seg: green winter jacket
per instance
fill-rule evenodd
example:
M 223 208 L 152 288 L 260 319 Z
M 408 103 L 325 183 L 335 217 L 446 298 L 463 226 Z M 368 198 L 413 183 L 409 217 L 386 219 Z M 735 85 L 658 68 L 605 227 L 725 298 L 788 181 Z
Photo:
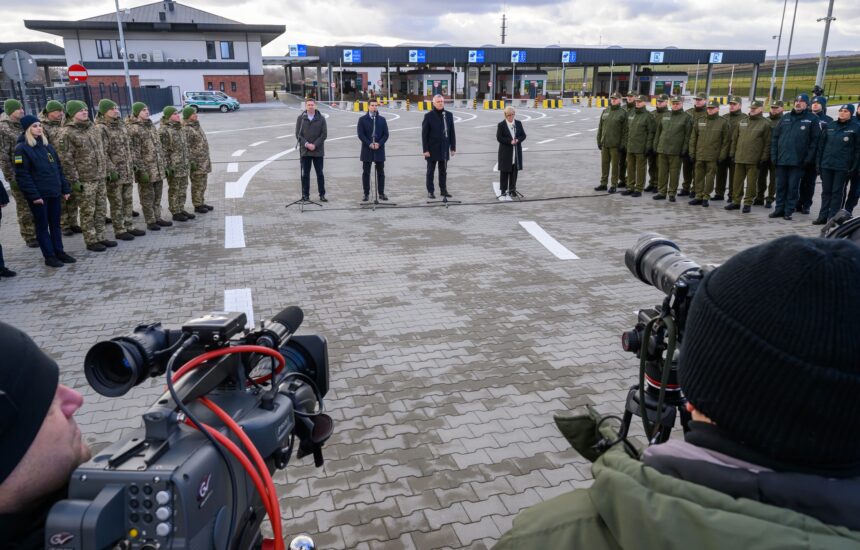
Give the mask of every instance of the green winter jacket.
M 619 106 L 611 106 L 603 111 L 601 115 L 597 133 L 597 143 L 600 148 L 623 148 L 627 141 L 627 111 Z
M 860 549 L 860 532 L 826 524 L 814 518 L 794 511 L 742 498 L 736 498 L 701 485 L 662 474 L 629 455 L 622 444 L 617 444 L 595 461 L 593 467 L 594 482 L 591 487 L 564 494 L 527 509 L 515 519 L 511 530 L 504 534 L 494 548 L 500 550 L 544 549 L 549 550 L 615 550 L 619 549 L 650 550 L 837 550 Z M 574 446 L 584 450 L 586 455 L 594 438 L 595 416 L 590 417 L 556 417 L 556 421 L 563 434 Z M 618 436 L 605 421 L 600 428 L 601 434 L 612 441 Z
M 724 161 L 728 156 L 731 143 L 731 135 L 729 131 L 729 123 L 726 119 L 716 115 L 709 115 L 705 118 L 694 121 L 688 149 L 690 156 L 697 161 Z
M 676 111 L 672 111 L 664 115 L 656 128 L 655 139 L 655 148 L 657 153 L 669 155 L 681 155 L 686 154 L 692 128 L 692 117 L 688 114 L 681 110 Z
M 730 112 L 722 116 L 729 122 L 729 139 L 731 139 L 734 133 L 740 122 L 749 118 L 747 114 L 745 114 L 740 110 L 734 112 Z M 732 154 L 730 150 L 730 157 L 733 157 L 733 152 Z
M 653 149 L 654 137 L 656 129 L 656 125 L 653 115 L 644 107 L 631 110 L 627 116 L 628 124 L 628 133 L 626 152 L 636 154 L 649 154 Z
M 734 129 L 731 145 L 730 156 L 734 158 L 736 164 L 755 164 L 769 161 L 770 155 L 771 133 L 771 122 L 759 114 L 740 121 Z

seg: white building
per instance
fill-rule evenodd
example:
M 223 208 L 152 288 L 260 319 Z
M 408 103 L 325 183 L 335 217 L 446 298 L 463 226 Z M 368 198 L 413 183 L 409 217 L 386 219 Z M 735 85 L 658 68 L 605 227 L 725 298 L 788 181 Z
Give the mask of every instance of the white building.
M 247 25 L 169 0 L 159 2 L 128 9 L 120 12 L 128 55 L 129 69 L 133 87 L 178 87 L 179 91 L 221 90 L 245 103 L 265 101 L 262 47 L 286 31 L 283 25 Z M 119 39 L 116 14 L 111 13 L 78 21 L 25 20 L 26 28 L 61 36 L 64 41 L 67 64 L 81 63 L 90 75 L 86 83 L 92 86 L 124 86 L 122 51 Z

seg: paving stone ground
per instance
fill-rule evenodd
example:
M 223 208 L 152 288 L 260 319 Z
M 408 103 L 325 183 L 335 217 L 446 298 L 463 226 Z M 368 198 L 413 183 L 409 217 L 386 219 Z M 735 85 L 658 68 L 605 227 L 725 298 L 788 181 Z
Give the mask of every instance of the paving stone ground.
M 761 206 L 748 215 L 724 211 L 720 202 L 704 208 L 592 192 L 600 172 L 595 136 L 600 109 L 519 110 L 528 136 L 519 188 L 528 201 L 498 202 L 493 191 L 498 112 L 456 109 L 459 154 L 449 164 L 449 189 L 463 205 L 426 205 L 419 111 L 383 110 L 391 123 L 387 194 L 399 207 L 374 211 L 357 207 L 361 195 L 355 113 L 322 108 L 329 117 L 325 167 L 329 203 L 322 209 L 283 208 L 299 196 L 298 161 L 294 151 L 258 169 L 241 199 L 225 199 L 225 183 L 239 178 L 258 163 L 292 148 L 296 101 L 226 114 L 201 114 L 201 125 L 208 131 L 214 163 L 207 199 L 215 211 L 100 254 L 86 252 L 80 235 L 66 239 L 67 250 L 79 263 L 56 270 L 44 266 L 37 253 L 21 243 L 13 208 L 6 208 L 0 234 L 8 264 L 20 276 L 0 281 L 0 318 L 25 330 L 60 363 L 62 382 L 80 390 L 87 399 L 77 418 L 87 441 L 96 447 L 125 437 L 140 424 L 140 415 L 161 392 L 161 381 L 147 382 L 120 399 L 103 398 L 88 387 L 81 368 L 85 353 L 96 342 L 125 333 L 141 322 L 177 323 L 223 307 L 224 289 L 250 288 L 258 321 L 294 303 L 305 311 L 301 333 L 325 335 L 329 342 L 331 386 L 326 405 L 336 421 L 335 433 L 325 449 L 326 465 L 316 470 L 309 457 L 276 474 L 286 535 L 310 532 L 320 548 L 482 548 L 491 546 L 522 508 L 591 483 L 590 465 L 570 450 L 553 425 L 552 416 L 590 403 L 602 411 L 618 413 L 637 374 L 637 361 L 621 350 L 619 335 L 635 323 L 635 310 L 660 302 L 660 292 L 634 279 L 624 266 L 623 253 L 643 231 L 657 231 L 675 240 L 687 254 L 704 263 L 719 263 L 746 247 L 787 234 L 816 235 L 811 216 L 796 215 L 794 222 L 772 221 Z M 555 258 L 518 224 L 533 220 L 581 259 L 564 261 Z M 224 248 L 224 216 L 243 216 L 246 248 Z M 239 162 L 238 173 L 226 172 L 230 162 Z

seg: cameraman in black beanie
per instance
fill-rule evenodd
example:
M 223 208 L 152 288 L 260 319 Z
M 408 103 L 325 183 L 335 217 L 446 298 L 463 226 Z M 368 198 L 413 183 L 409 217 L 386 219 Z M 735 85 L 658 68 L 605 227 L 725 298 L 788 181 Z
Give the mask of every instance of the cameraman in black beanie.
M 854 242 L 789 236 L 742 251 L 706 276 L 696 292 L 688 317 L 677 374 L 692 417 L 687 434 L 647 448 L 642 456 L 618 441 L 610 423 L 599 421 L 599 415 L 555 417 L 562 434 L 593 464 L 594 485 L 545 501 L 520 514 L 495 548 L 682 549 L 860 549 L 860 248 Z M 607 449 L 595 445 L 601 437 L 613 444 Z
M 51 506 L 65 496 L 70 476 L 76 467 L 89 458 L 90 454 L 73 417 L 83 402 L 82 396 L 74 390 L 58 383 L 58 366 L 23 332 L 0 321 L 0 547 L 4 550 L 42 549 L 44 545 L 44 524 Z

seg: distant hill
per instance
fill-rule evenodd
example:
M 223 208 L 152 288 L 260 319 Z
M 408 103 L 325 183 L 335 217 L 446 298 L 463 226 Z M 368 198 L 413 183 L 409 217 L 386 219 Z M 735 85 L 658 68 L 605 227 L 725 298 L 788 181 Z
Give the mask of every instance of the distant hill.
M 836 57 L 860 55 L 860 51 L 841 50 L 843 51 L 831 51 L 827 52 L 827 56 L 832 57 Z M 799 54 L 792 53 L 789 59 L 798 59 L 819 58 L 820 52 L 815 53 L 797 53 Z M 766 56 L 766 60 L 771 61 L 776 57 L 772 55 Z M 784 54 L 780 54 L 780 61 L 785 58 Z

